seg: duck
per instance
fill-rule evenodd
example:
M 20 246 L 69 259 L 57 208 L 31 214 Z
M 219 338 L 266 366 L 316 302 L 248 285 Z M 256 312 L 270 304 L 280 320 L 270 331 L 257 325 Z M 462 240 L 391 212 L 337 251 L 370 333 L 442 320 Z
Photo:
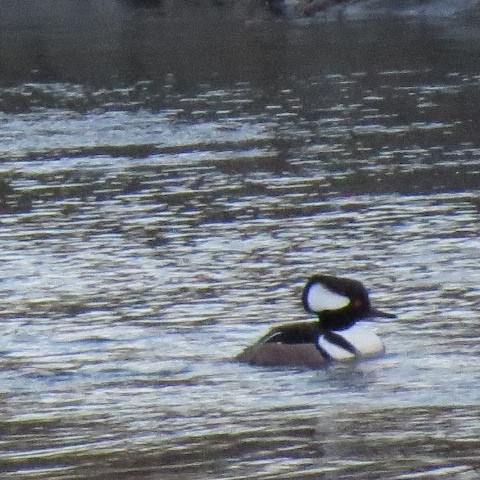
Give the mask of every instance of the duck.
M 369 357 L 377 357 L 385 354 L 385 347 L 380 337 L 372 330 L 356 322 L 377 317 L 396 318 L 396 315 L 372 307 L 366 287 L 359 280 L 325 274 L 314 274 L 308 280 L 302 292 L 302 301 L 304 309 L 309 313 L 317 316 L 317 320 L 281 324 L 273 327 L 255 343 L 247 347 L 235 357 L 237 361 L 259 366 L 289 366 L 315 368 L 336 362 L 344 362 Z

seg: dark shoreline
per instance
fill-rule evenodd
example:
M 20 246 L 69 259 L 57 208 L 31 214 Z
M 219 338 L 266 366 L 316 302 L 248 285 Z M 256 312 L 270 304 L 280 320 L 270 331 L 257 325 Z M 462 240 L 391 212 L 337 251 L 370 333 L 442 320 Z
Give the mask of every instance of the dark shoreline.
M 332 73 L 346 73 L 365 70 L 366 66 L 380 63 L 388 70 L 414 69 L 418 67 L 441 71 L 477 72 L 480 67 L 478 51 L 480 29 L 465 22 L 444 20 L 440 25 L 400 20 L 344 22 L 307 22 L 301 23 L 277 21 L 261 7 L 264 21 L 245 20 L 244 9 L 232 9 L 227 5 L 220 7 L 208 2 L 206 9 L 191 5 L 184 9 L 176 8 L 173 16 L 163 16 L 155 9 L 132 9 L 114 0 L 104 0 L 96 3 L 74 0 L 67 3 L 58 2 L 59 8 L 48 10 L 49 1 L 39 0 L 32 9 L 24 0 L 2 2 L 3 9 L 0 25 L 0 87 L 12 87 L 29 83 L 63 83 L 110 88 L 134 84 L 140 81 L 154 81 L 163 88 L 173 77 L 176 88 L 186 91 L 203 82 L 218 86 L 244 81 L 267 85 L 280 81 L 284 83 L 293 76 L 321 76 Z

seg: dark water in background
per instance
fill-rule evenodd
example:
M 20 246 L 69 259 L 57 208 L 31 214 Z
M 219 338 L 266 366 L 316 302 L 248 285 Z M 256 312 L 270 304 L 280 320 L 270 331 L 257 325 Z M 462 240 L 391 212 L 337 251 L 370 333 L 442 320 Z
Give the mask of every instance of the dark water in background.
M 3 1 L 0 35 L 0 259 L 1 263 L 0 414 L 0 468 L 5 479 L 241 479 L 479 479 L 479 347 L 480 71 L 478 33 L 471 23 L 340 23 L 275 22 L 255 7 L 220 10 L 209 4 L 183 3 L 169 11 L 133 9 L 115 2 L 17 2 Z M 304 280 L 312 271 L 327 271 L 364 280 L 378 305 L 397 313 L 399 319 L 377 322 L 389 353 L 381 359 L 317 371 L 254 368 L 229 362 L 230 358 L 274 323 L 306 318 L 298 299 Z

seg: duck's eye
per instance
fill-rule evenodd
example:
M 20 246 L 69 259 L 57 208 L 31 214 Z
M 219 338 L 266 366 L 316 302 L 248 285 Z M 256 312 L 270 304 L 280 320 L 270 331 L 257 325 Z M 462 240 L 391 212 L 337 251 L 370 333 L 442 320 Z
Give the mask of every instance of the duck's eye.
M 357 307 L 361 307 L 362 305 L 362 301 L 359 299 L 358 299 L 354 301 L 354 306 Z

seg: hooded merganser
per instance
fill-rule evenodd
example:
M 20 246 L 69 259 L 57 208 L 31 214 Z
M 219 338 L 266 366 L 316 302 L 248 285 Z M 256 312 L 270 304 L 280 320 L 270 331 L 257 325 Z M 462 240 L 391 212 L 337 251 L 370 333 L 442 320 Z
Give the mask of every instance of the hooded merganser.
M 282 365 L 317 367 L 331 361 L 344 361 L 362 357 L 377 356 L 383 354 L 385 349 L 381 339 L 373 332 L 361 326 L 356 325 L 357 321 L 372 317 L 395 318 L 395 315 L 383 312 L 371 306 L 367 290 L 360 281 L 327 275 L 317 274 L 309 279 L 303 291 L 302 299 L 305 311 L 318 315 L 318 321 L 292 323 L 275 326 L 255 343 L 236 356 L 237 360 L 255 365 L 269 366 Z

